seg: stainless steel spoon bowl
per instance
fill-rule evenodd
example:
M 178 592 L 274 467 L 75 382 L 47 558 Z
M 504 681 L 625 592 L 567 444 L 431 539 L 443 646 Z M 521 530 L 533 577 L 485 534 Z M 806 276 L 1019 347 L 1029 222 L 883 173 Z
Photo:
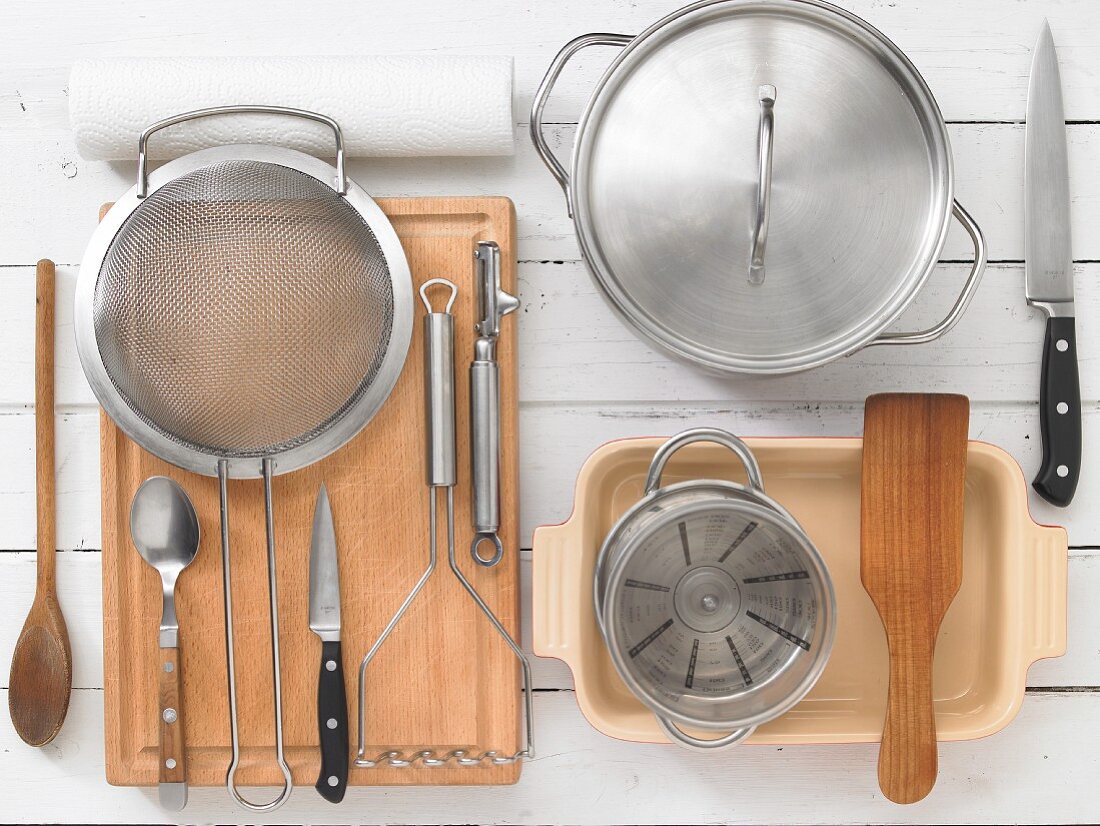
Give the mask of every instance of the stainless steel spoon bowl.
M 187 793 L 182 726 L 182 681 L 179 652 L 179 627 L 175 607 L 175 590 L 178 577 L 196 556 L 200 540 L 200 528 L 195 510 L 185 491 L 174 481 L 165 477 L 151 477 L 142 483 L 135 494 L 131 509 L 130 526 L 133 542 L 144 561 L 157 570 L 162 580 L 163 605 L 159 641 L 161 653 L 159 726 L 160 731 L 159 780 L 160 803 L 167 809 L 180 810 L 186 805 Z

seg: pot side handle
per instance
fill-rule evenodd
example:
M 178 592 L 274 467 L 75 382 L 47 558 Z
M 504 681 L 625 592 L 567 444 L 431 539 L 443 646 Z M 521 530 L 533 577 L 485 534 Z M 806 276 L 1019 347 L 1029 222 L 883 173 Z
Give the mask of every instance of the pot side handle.
M 569 174 L 550 148 L 543 133 L 542 124 L 543 112 L 551 92 L 566 64 L 575 54 L 587 47 L 599 45 L 625 47 L 635 38 L 631 35 L 604 33 L 589 33 L 578 37 L 566 44 L 559 52 L 550 65 L 534 96 L 530 121 L 530 136 L 538 153 L 565 193 L 569 217 L 573 218 L 573 208 Z
M 572 585 L 580 576 L 582 532 L 579 523 L 575 524 L 571 521 L 561 525 L 540 527 L 535 530 L 533 539 L 532 606 L 532 647 L 536 655 L 560 659 L 568 665 L 576 678 L 576 658 L 581 652 L 580 628 L 581 606 L 575 603 L 578 598 L 577 589 Z M 590 589 L 581 593 L 580 598 L 592 595 Z
M 1024 605 L 1030 605 L 1032 616 L 1024 615 L 1024 655 L 1025 668 L 1040 659 L 1064 656 L 1067 646 L 1067 621 L 1068 541 L 1066 530 L 1031 524 L 1028 529 L 1030 535 L 1027 579 L 1033 591 Z
M 957 300 L 946 316 L 938 324 L 924 330 L 911 332 L 885 332 L 869 342 L 866 346 L 886 345 L 921 344 L 933 341 L 941 337 L 954 327 L 969 306 L 978 288 L 987 263 L 987 250 L 984 236 L 975 221 L 956 199 L 952 206 L 952 214 L 961 223 L 973 242 L 975 254 L 971 271 Z

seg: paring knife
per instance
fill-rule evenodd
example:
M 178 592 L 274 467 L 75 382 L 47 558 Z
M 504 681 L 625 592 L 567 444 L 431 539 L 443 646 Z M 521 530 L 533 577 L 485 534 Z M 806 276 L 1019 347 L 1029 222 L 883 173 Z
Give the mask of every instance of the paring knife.
M 1045 338 L 1040 396 L 1040 411 L 1043 452 L 1042 466 L 1032 485 L 1043 498 L 1063 508 L 1072 501 L 1078 482 L 1081 458 L 1081 407 L 1076 347 L 1068 165 L 1065 124 L 1057 54 L 1049 25 L 1045 22 L 1033 55 L 1026 115 L 1025 178 L 1025 229 L 1026 297 L 1029 305 L 1042 308 L 1048 315 Z
M 340 634 L 341 629 L 339 580 L 335 532 L 331 508 L 326 488 L 322 483 L 317 496 L 311 540 L 309 598 L 309 628 L 322 640 L 322 654 L 318 685 L 318 721 L 321 756 L 321 767 L 315 789 L 328 801 L 338 804 L 343 798 L 346 790 L 349 762 L 349 738 L 346 694 L 342 668 Z

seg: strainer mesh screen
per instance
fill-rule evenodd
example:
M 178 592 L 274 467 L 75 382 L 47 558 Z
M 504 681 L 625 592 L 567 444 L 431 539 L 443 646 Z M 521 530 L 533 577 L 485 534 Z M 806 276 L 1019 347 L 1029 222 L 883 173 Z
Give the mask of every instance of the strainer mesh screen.
M 204 166 L 157 189 L 130 215 L 113 240 L 100 269 L 93 304 L 95 336 L 105 369 L 123 399 L 142 420 L 174 441 L 223 458 L 274 455 L 309 441 L 333 424 L 371 386 L 386 352 L 394 319 L 394 294 L 386 259 L 367 223 L 331 186 L 297 170 L 266 162 L 234 160 Z

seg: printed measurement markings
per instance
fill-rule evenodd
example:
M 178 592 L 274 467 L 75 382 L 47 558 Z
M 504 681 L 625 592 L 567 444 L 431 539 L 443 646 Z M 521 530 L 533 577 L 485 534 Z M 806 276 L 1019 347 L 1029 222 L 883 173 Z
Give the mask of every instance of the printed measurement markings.
M 627 579 L 625 582 L 625 587 L 635 588 L 660 592 L 670 592 L 670 587 L 648 582 L 631 579 Z
M 809 643 L 799 637 L 751 611 L 747 611 L 747 616 L 790 642 L 796 644 L 808 652 L 810 648 Z
M 782 573 L 749 578 L 743 580 L 744 584 L 766 583 L 783 581 L 800 580 L 808 579 L 809 575 L 807 571 L 793 571 L 795 572 Z
M 652 632 L 634 647 L 629 650 L 629 654 L 631 658 L 635 658 L 665 631 L 672 626 L 674 621 L 670 618 L 663 624 Z
M 687 535 L 686 523 L 682 521 L 677 524 L 683 548 L 683 552 L 686 566 L 691 566 L 691 558 Z
M 749 522 L 740 533 L 733 541 L 727 549 L 719 558 L 718 562 L 722 563 L 737 549 L 758 526 L 757 522 Z
M 685 680 L 685 687 L 689 689 L 693 687 L 694 676 L 700 641 L 695 637 Z
M 751 675 L 748 670 L 733 641 L 731 636 L 727 635 L 725 639 L 734 658 L 746 686 L 751 686 L 753 682 Z

